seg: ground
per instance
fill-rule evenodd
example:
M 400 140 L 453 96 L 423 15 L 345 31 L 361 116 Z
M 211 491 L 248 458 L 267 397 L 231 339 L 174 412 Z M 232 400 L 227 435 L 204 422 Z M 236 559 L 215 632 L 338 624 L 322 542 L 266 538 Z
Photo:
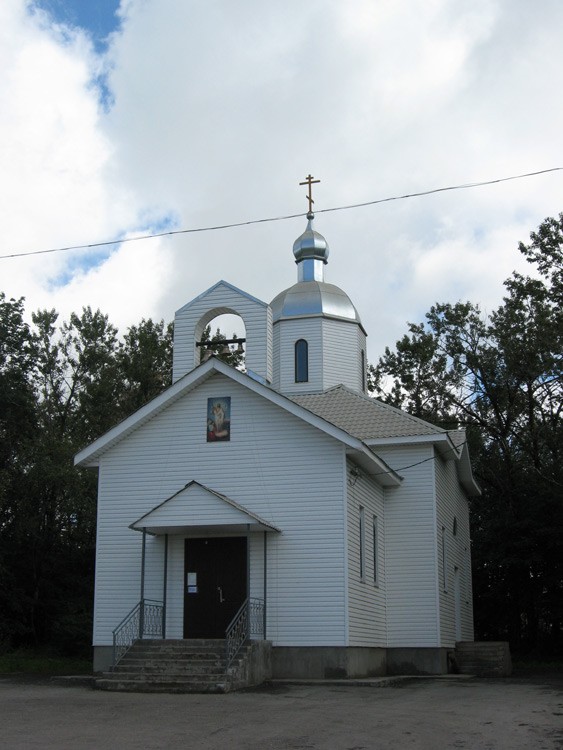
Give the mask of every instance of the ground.
M 176 695 L 105 693 L 82 686 L 67 687 L 44 680 L 14 676 L 0 678 L 0 748 L 15 749 L 129 750 L 174 750 L 178 748 L 204 750 L 365 750 L 461 750 L 561 750 L 563 746 L 563 680 L 560 676 L 538 679 L 411 679 L 392 687 L 350 687 L 331 685 L 280 686 L 224 695 Z

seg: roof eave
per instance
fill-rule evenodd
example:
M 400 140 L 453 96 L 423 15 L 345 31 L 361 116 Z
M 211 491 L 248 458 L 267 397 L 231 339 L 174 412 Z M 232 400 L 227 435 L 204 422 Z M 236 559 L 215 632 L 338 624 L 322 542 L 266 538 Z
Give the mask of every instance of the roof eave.
M 365 438 L 363 442 L 370 447 L 382 447 L 409 444 L 429 444 L 436 445 L 441 454 L 446 458 L 459 459 L 460 453 L 449 436 L 446 432 L 441 432 L 425 435 L 416 435 L 373 438 Z
M 458 472 L 458 477 L 460 482 L 469 497 L 474 497 L 481 496 L 482 491 L 474 478 L 467 444 L 465 442 L 461 447 L 459 463 L 457 464 Z
M 398 487 L 402 482 L 402 477 L 394 470 L 389 465 L 366 446 L 363 445 L 358 448 L 347 448 L 346 453 L 356 463 L 365 470 L 370 477 L 374 478 L 377 483 L 384 487 Z
M 74 460 L 74 465 L 80 465 L 88 467 L 94 467 L 99 465 L 99 459 L 100 455 L 122 439 L 128 434 L 142 425 L 183 395 L 206 380 L 213 372 L 213 359 L 196 368 L 176 381 L 164 391 L 128 417 L 123 420 L 76 454 Z
M 176 400 L 197 387 L 215 372 L 225 375 L 241 385 L 262 396 L 283 409 L 343 443 L 348 447 L 359 451 L 368 450 L 364 442 L 332 423 L 274 390 L 269 385 L 264 385 L 246 374 L 239 371 L 216 358 L 213 357 L 185 375 L 156 397 L 75 455 L 74 465 L 97 466 L 101 455 L 129 434 L 143 425 Z

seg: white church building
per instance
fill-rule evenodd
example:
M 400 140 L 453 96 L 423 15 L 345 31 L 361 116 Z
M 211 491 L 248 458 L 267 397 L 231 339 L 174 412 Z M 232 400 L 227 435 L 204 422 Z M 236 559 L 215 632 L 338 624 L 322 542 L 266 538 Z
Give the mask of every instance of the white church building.
M 268 304 L 222 280 L 180 309 L 175 315 L 173 385 L 76 455 L 76 464 L 99 469 L 95 602 L 93 642 L 95 670 L 107 669 L 138 636 L 167 640 L 226 639 L 228 651 L 256 639 L 271 645 L 268 668 L 274 678 L 352 677 L 396 673 L 443 673 L 457 641 L 473 641 L 471 564 L 468 498 L 480 492 L 473 479 L 464 431 L 445 431 L 367 395 L 366 331 L 348 294 L 323 279 L 329 251 L 325 238 L 314 229 L 311 211 L 305 232 L 293 243 L 298 281 Z M 218 314 L 238 314 L 246 326 L 245 372 L 233 368 L 214 356 L 200 360 L 203 330 Z

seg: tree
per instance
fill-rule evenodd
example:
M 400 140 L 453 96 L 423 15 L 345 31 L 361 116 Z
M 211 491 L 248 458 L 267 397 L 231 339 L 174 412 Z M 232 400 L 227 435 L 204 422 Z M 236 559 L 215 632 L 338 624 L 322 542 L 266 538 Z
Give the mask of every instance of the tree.
M 34 375 L 36 356 L 35 342 L 29 326 L 24 320 L 24 300 L 7 300 L 4 294 L 0 292 L 0 645 L 9 643 L 13 635 L 21 633 L 20 616 L 22 603 L 17 594 L 19 584 L 13 565 L 12 549 L 7 541 L 13 536 L 15 527 L 19 522 L 18 495 L 26 469 L 25 453 L 27 444 L 33 439 L 36 427 L 36 407 L 34 387 Z
M 87 648 L 90 641 L 94 571 L 97 480 L 93 472 L 72 466 L 75 453 L 157 394 L 171 382 L 172 339 L 170 326 L 143 319 L 138 326 L 131 326 L 121 341 L 105 314 L 86 308 L 60 325 L 55 310 L 42 310 L 32 315 L 33 327 L 24 322 L 23 300 L 6 300 L 1 294 L 0 302 L 0 645 L 46 645 L 69 652 Z
M 142 319 L 138 326 L 134 325 L 129 328 L 119 346 L 117 362 L 121 377 L 120 416 L 125 417 L 152 399 L 172 382 L 172 357 L 173 323 L 166 326 L 163 321 L 155 323 L 151 320 Z
M 557 219 L 547 219 L 531 237 L 531 244 L 518 247 L 535 269 L 535 275 L 530 277 L 514 273 L 505 283 L 506 294 L 501 305 L 487 319 L 473 303 L 437 304 L 430 309 L 424 324 L 409 324 L 409 332 L 370 369 L 371 388 L 383 399 L 443 427 L 467 426 L 477 476 L 484 494 L 471 502 L 477 630 L 480 637 L 508 637 L 516 650 L 560 649 L 563 590 L 562 424 L 563 278 L 563 214 Z
M 33 345 L 33 358 L 27 356 L 26 365 L 32 374 L 34 409 L 34 424 L 27 440 L 19 446 L 18 457 L 22 468 L 10 492 L 10 502 L 15 512 L 10 526 L 3 529 L 3 543 L 14 584 L 9 597 L 18 614 L 12 621 L 18 636 L 17 641 L 61 646 L 86 640 L 90 625 L 90 617 L 95 537 L 95 476 L 73 468 L 73 455 L 79 447 L 112 424 L 114 420 L 113 405 L 116 380 L 115 356 L 116 330 L 100 312 L 85 308 L 81 316 L 71 315 L 70 321 L 57 329 L 57 314 L 53 311 L 40 311 L 32 316 L 35 329 L 31 334 Z

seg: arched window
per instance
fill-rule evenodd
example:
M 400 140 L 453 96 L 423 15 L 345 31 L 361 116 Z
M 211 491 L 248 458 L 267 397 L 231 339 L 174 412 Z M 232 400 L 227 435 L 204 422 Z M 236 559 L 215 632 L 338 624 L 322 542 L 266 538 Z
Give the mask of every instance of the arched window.
M 306 340 L 300 339 L 295 344 L 295 382 L 308 382 L 308 344 Z

